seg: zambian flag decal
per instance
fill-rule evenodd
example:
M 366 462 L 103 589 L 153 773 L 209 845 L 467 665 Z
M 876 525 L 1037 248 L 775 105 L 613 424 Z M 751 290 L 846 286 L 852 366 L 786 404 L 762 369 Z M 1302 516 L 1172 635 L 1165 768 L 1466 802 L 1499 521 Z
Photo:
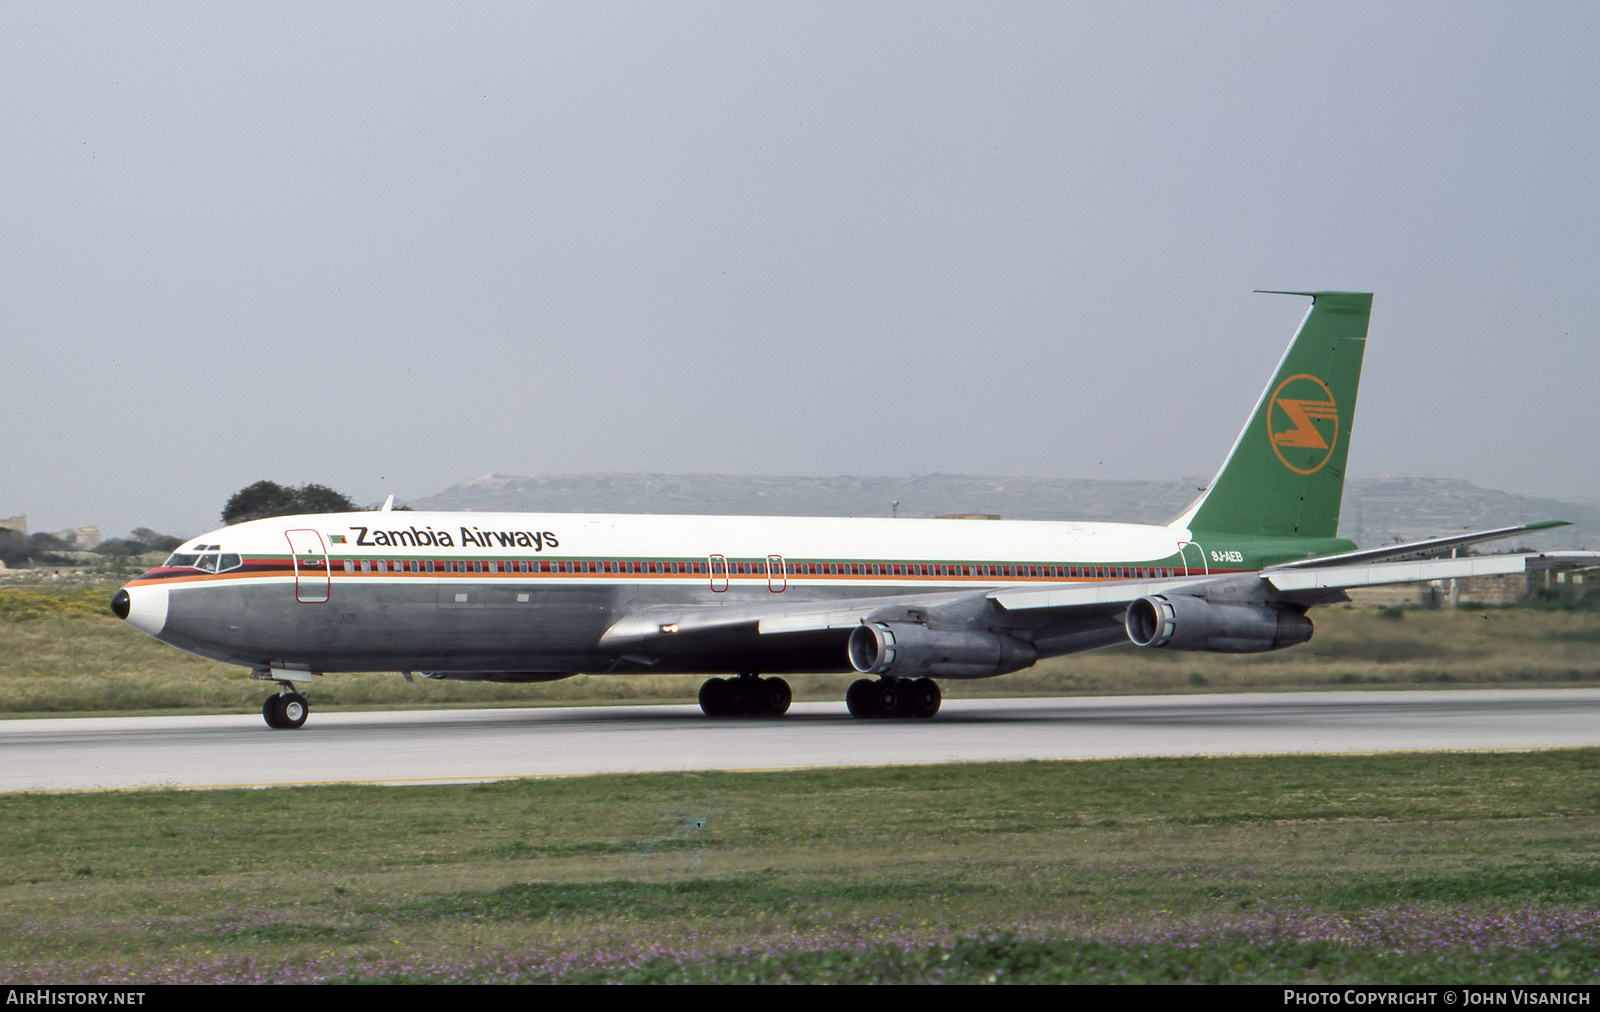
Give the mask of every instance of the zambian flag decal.
M 331 543 L 336 544 L 345 544 L 347 539 L 345 535 L 330 535 Z

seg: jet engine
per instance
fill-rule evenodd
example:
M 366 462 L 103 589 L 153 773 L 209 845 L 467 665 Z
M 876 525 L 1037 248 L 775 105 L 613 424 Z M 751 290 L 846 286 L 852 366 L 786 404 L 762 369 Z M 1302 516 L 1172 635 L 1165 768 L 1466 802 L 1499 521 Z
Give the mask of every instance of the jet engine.
M 875 622 L 860 625 L 851 633 L 848 643 L 850 665 L 858 672 L 896 677 L 939 676 L 953 678 L 984 678 L 1019 670 L 1034 663 L 1038 652 L 1032 644 L 1008 635 L 980 630 L 941 630 L 910 622 Z
M 1128 638 L 1138 646 L 1175 650 L 1238 653 L 1264 652 L 1301 644 L 1311 639 L 1313 625 L 1302 610 L 1282 603 L 1264 604 L 1237 602 L 1213 602 L 1197 596 L 1175 594 L 1146 596 L 1135 601 L 1127 608 L 1125 622 Z

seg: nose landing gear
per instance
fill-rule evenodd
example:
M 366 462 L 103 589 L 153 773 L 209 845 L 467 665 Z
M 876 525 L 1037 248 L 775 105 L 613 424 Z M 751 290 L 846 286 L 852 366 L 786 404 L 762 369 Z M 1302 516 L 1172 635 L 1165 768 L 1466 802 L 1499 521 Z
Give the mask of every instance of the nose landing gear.
M 847 707 L 852 716 L 859 718 L 932 718 L 938 711 L 942 702 L 942 694 L 936 682 L 929 678 L 907 679 L 882 677 L 877 680 L 859 679 L 851 684 L 846 695 Z
M 787 682 L 781 678 L 763 678 L 753 673 L 746 673 L 735 679 L 712 678 L 702 684 L 698 697 L 699 704 L 706 715 L 714 717 L 741 716 L 780 716 L 788 710 L 792 700 L 792 692 Z
M 263 718 L 269 727 L 275 729 L 297 729 L 304 724 L 309 714 L 309 701 L 307 695 L 298 690 L 296 682 L 310 683 L 311 672 L 262 667 L 252 670 L 251 679 L 276 682 L 278 687 L 277 694 L 269 697 L 264 701 L 262 709 Z
M 297 692 L 286 692 L 266 698 L 263 707 L 263 716 L 269 727 L 276 729 L 297 729 L 305 723 L 309 712 L 309 702 L 306 696 Z

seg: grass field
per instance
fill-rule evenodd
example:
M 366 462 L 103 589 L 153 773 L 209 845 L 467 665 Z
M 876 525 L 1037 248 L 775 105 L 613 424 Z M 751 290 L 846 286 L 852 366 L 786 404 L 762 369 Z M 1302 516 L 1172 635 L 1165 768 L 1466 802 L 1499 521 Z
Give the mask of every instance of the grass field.
M 1124 761 L 945 766 L 799 773 L 628 776 L 438 788 L 369 788 L 0 796 L 0 978 L 16 982 L 414 980 L 1256 981 L 1600 981 L 1600 752 L 1535 754 Z
M 1316 633 L 1310 644 L 1254 656 L 1192 654 L 1125 647 L 1045 661 L 1028 670 L 992 680 L 941 683 L 947 696 L 1184 691 L 1275 688 L 1292 689 L 1486 684 L 1561 685 L 1600 683 L 1600 609 L 1372 609 L 1333 607 L 1313 610 Z M 245 669 L 208 662 L 179 652 L 133 630 L 109 614 L 107 604 L 116 582 L 101 581 L 88 585 L 0 587 L 0 716 L 104 712 L 253 712 L 267 689 L 246 677 Z M 702 680 L 699 676 L 582 676 L 554 683 L 525 686 L 419 681 L 413 688 L 394 673 L 333 675 L 316 680 L 311 693 L 319 711 L 343 707 L 421 707 L 624 700 L 692 701 Z M 797 676 L 790 680 L 798 699 L 841 699 L 851 676 Z

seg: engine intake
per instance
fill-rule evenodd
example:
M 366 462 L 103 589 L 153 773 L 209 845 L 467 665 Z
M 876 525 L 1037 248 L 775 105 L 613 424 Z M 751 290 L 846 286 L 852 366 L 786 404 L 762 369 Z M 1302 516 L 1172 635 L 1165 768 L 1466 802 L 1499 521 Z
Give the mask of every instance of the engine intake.
M 1313 624 L 1302 611 L 1285 604 L 1257 604 L 1238 602 L 1212 602 L 1197 596 L 1175 594 L 1146 596 L 1135 601 L 1127 608 L 1125 623 L 1128 638 L 1138 646 L 1163 649 L 1233 653 L 1264 652 L 1301 644 L 1312 638 Z
M 1029 667 L 1037 658 L 1037 651 L 1032 644 L 1012 636 L 981 630 L 941 630 L 910 622 L 875 622 L 858 626 L 851 634 L 848 643 L 850 665 L 858 672 L 899 677 L 985 678 Z

